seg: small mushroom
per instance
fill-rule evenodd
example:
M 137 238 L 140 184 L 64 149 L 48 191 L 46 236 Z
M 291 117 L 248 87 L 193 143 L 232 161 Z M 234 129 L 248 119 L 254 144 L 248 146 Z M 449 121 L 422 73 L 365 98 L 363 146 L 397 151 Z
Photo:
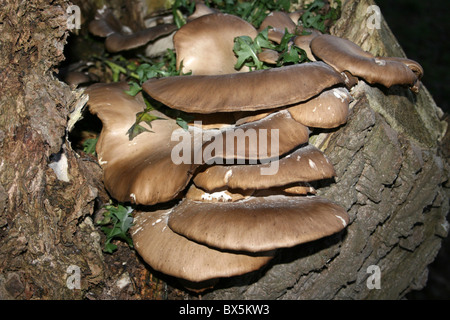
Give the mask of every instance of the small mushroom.
M 261 52 L 257 54 L 258 59 L 263 62 L 274 65 L 277 64 L 280 55 L 276 50 L 268 49 L 262 49 L 262 51 Z
M 187 17 L 187 21 L 189 22 L 193 20 L 208 14 L 220 13 L 219 11 L 213 8 L 209 7 L 202 1 L 196 1 L 195 6 L 195 10 L 191 15 Z
M 316 59 L 312 53 L 311 51 L 310 44 L 313 39 L 319 35 L 321 35 L 321 32 L 314 29 L 305 29 L 305 31 L 310 33 L 311 34 L 299 35 L 294 38 L 294 45 L 295 45 L 305 51 L 307 58 L 311 61 L 316 61 Z
M 286 31 L 294 35 L 296 29 L 296 25 L 287 13 L 278 11 L 273 12 L 269 13 L 267 17 L 263 21 L 260 26 L 258 30 L 261 31 L 268 27 L 268 39 L 277 43 L 280 44 L 284 36 Z
M 106 9 L 102 10 L 98 10 L 94 20 L 89 23 L 89 31 L 93 34 L 102 37 L 106 37 L 105 44 L 106 50 L 113 53 L 137 48 L 142 46 L 161 37 L 170 34 L 178 28 L 173 24 L 165 24 L 157 25 L 148 29 L 140 30 L 134 33 L 130 33 L 124 32 L 124 29 L 120 22 L 116 19 L 110 10 Z
M 346 227 L 349 221 L 348 215 L 344 209 L 330 201 L 316 196 L 307 197 L 274 195 L 265 197 L 251 197 L 247 199 L 234 202 L 212 203 L 184 199 L 180 204 L 173 208 L 168 218 L 168 226 L 175 232 L 194 241 L 219 249 L 252 252 L 266 252 L 271 250 L 293 246 L 325 237 L 340 231 Z
M 312 62 L 250 72 L 220 75 L 204 75 L 178 76 L 147 80 L 142 87 L 150 96 L 172 108 L 186 112 L 195 113 L 204 113 L 250 111 L 271 109 L 304 101 L 320 93 L 325 89 L 335 85 L 344 83 L 342 77 L 331 67 L 322 62 Z
M 408 85 L 415 91 L 418 87 L 418 82 L 422 75 L 420 65 L 410 60 L 401 60 L 397 58 L 391 58 L 375 57 L 370 53 L 363 50 L 357 45 L 349 40 L 330 35 L 325 34 L 315 37 L 311 42 L 311 49 L 314 55 L 340 72 L 348 71 L 354 76 L 362 78 L 371 84 L 379 83 L 388 88 L 394 85 Z
M 309 127 L 330 128 L 334 128 L 347 122 L 349 110 L 349 104 L 353 99 L 347 89 L 341 87 L 337 87 L 323 92 L 318 96 L 300 104 L 287 108 L 292 117 L 297 121 Z
M 175 51 L 177 52 L 176 63 L 178 69 L 182 68 L 183 73 L 192 72 L 193 75 L 207 75 L 227 74 L 239 72 L 234 68 L 237 61 L 237 58 L 233 51 L 235 37 L 247 35 L 253 39 L 257 35 L 257 31 L 251 24 L 236 16 L 232 15 L 217 13 L 219 14 L 210 14 L 199 17 L 181 27 L 175 34 L 173 39 Z M 248 71 L 248 68 L 243 68 L 239 71 Z
M 266 189 L 277 186 L 282 186 L 297 182 L 308 182 L 335 177 L 335 171 L 332 165 L 321 151 L 312 145 L 307 145 L 296 150 L 283 157 L 277 161 L 277 171 L 273 174 L 262 175 L 261 173 L 268 169 L 273 164 L 269 163 L 262 164 L 226 165 L 215 165 L 207 167 L 204 171 L 198 172 L 192 180 L 198 188 L 212 192 L 225 188 L 232 189 Z
M 162 210 L 143 212 L 138 212 L 134 218 L 134 225 L 131 231 L 133 242 L 136 250 L 143 259 L 154 269 L 168 275 L 194 282 L 200 282 L 223 277 L 230 277 L 245 274 L 259 269 L 270 261 L 274 255 L 275 251 L 263 252 L 254 254 L 238 252 L 220 251 L 190 240 L 173 232 L 167 225 L 167 221 L 173 209 Z

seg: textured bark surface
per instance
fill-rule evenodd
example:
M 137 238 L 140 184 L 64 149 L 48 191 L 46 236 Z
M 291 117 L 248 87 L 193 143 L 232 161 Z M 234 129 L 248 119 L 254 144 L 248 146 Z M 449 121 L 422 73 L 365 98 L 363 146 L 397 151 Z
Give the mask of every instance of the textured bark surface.
M 107 200 L 101 181 L 101 172 L 95 162 L 74 152 L 67 138 L 68 121 L 80 96 L 55 78 L 53 71 L 63 59 L 63 51 L 66 41 L 67 1 L 32 1 L 0 0 L 2 7 L 0 14 L 0 147 L 0 299 L 155 298 L 196 298 L 185 293 L 167 295 L 167 284 L 154 279 L 154 275 L 132 250 L 119 244 L 119 251 L 113 255 L 104 255 L 101 250 L 101 235 L 92 221 L 96 199 Z M 322 185 L 319 194 L 335 201 L 348 210 L 352 221 L 345 231 L 325 239 L 281 251 L 272 263 L 259 272 L 221 281 L 218 288 L 204 295 L 203 299 L 277 299 L 402 298 L 409 290 L 423 288 L 427 277 L 427 267 L 434 259 L 449 228 L 445 218 L 449 209 L 448 160 L 441 152 L 445 124 L 439 120 L 439 111 L 425 88 L 416 96 L 402 88 L 383 89 L 360 82 L 352 92 L 355 99 L 348 123 L 335 131 L 316 135 L 312 141 L 323 149 L 336 168 L 337 178 Z M 343 1 L 343 16 L 332 30 L 333 34 L 352 40 L 376 55 L 403 56 L 402 51 L 387 25 L 382 21 L 380 30 L 367 28 L 368 13 L 367 8 L 373 1 Z M 381 273 L 381 289 L 369 289 L 366 284 L 370 264 L 379 266 Z M 67 285 L 70 265 L 80 267 L 81 290 L 70 290 Z M 67 158 L 67 181 L 49 166 L 59 160 L 61 172 L 65 174 L 64 157 Z M 174 283 L 173 279 L 157 274 L 169 283 Z M 96 1 L 85 1 L 86 5 L 97 5 Z M 132 19 L 140 26 L 141 17 Z M 129 1 L 132 7 L 140 1 Z
M 93 209 L 93 202 L 98 194 L 97 189 L 91 184 L 92 166 L 75 156 L 65 138 L 68 117 L 76 97 L 66 85 L 58 81 L 53 75 L 53 69 L 63 58 L 63 51 L 66 39 L 67 3 L 60 1 L 36 1 L 1 1 L 0 30 L 2 36 L 0 48 L 0 111 L 0 276 L 0 299 L 80 298 L 80 290 L 69 290 L 66 285 L 67 268 L 72 265 L 80 266 L 87 285 L 97 284 L 102 277 L 104 270 L 98 235 L 93 227 L 90 215 Z M 69 182 L 61 181 L 48 165 L 63 152 L 66 156 Z

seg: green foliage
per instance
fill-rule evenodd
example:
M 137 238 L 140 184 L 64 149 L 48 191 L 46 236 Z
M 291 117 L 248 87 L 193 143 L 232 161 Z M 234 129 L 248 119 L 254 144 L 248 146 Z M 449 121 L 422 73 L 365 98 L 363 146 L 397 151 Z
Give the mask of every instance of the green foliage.
M 272 11 L 289 11 L 291 3 L 297 3 L 297 0 L 261 0 L 247 1 L 225 0 L 210 0 L 210 6 L 216 8 L 225 13 L 236 15 L 240 17 L 253 25 L 258 28 L 267 15 Z
M 257 35 L 254 40 L 248 36 L 244 36 L 236 37 L 234 41 L 234 46 L 233 50 L 236 55 L 238 59 L 235 65 L 235 69 L 240 70 L 244 65 L 250 68 L 250 70 L 259 70 L 267 68 L 258 58 L 257 55 L 262 52 L 263 48 L 271 49 L 275 49 L 275 47 L 268 38 L 268 29 L 266 28 Z
M 132 249 L 133 245 L 132 240 L 128 234 L 129 230 L 133 223 L 133 218 L 131 214 L 134 210 L 130 207 L 125 207 L 119 204 L 115 206 L 111 204 L 106 206 L 105 207 L 106 211 L 102 220 L 96 223 L 102 226 L 101 229 L 107 237 L 105 242 L 103 251 L 107 253 L 113 253 L 117 249 L 117 245 L 114 244 L 110 241 L 117 239 L 125 241 Z
M 277 51 L 279 54 L 279 58 L 277 62 L 277 67 L 290 64 L 309 61 L 306 56 L 306 53 L 300 48 L 294 45 L 291 40 L 295 35 L 289 33 L 286 29 L 282 40 L 279 45 L 274 45 L 268 38 L 268 28 L 264 28 L 253 40 L 248 36 L 242 36 L 235 38 L 235 44 L 233 49 L 238 59 L 235 68 L 238 70 L 244 65 L 250 68 L 250 70 L 257 70 L 266 69 L 271 67 L 260 61 L 257 55 L 263 51 L 263 49 L 269 49 Z
M 183 11 L 186 12 L 186 15 L 190 15 L 194 12 L 195 8 L 195 1 L 183 0 L 175 0 L 174 4 L 172 6 L 172 13 L 174 20 L 174 22 L 178 28 L 181 28 L 185 23 L 186 25 L 186 20 L 183 15 Z
M 322 32 L 326 31 L 325 21 L 329 20 L 332 22 L 336 21 L 340 17 L 341 11 L 341 0 L 335 0 L 336 6 L 330 6 L 329 10 L 324 15 L 322 11 L 323 11 L 326 2 L 320 0 L 316 0 L 305 7 L 305 11 L 302 15 L 299 21 L 302 21 L 303 25 L 307 28 L 313 28 L 318 30 Z
M 83 151 L 88 154 L 96 155 L 96 146 L 98 139 L 99 138 L 88 138 L 90 139 L 86 139 L 83 143 Z

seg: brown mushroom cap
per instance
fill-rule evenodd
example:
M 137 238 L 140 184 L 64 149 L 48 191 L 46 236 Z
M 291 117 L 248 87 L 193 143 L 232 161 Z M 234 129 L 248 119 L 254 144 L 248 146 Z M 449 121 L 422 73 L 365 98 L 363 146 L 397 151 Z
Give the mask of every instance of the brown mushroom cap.
M 340 87 L 324 91 L 320 95 L 305 102 L 288 108 L 287 109 L 293 118 L 297 121 L 309 127 L 330 128 L 334 128 L 345 123 L 347 121 L 349 110 L 349 103 L 353 100 L 347 89 Z
M 307 142 L 309 138 L 309 129 L 304 125 L 294 120 L 286 109 L 273 113 L 262 119 L 240 125 L 230 128 L 226 128 L 213 135 L 215 137 L 209 141 L 204 143 L 203 149 L 204 161 L 210 163 L 219 159 L 236 159 L 257 160 L 274 158 L 286 153 Z M 216 140 L 220 136 L 221 140 Z
M 285 33 L 286 28 L 289 33 L 294 34 L 296 29 L 296 25 L 288 14 L 284 12 L 279 11 L 275 11 L 268 14 L 268 16 L 264 19 L 259 28 L 259 32 L 266 28 L 270 27 L 268 31 L 268 38 L 276 43 L 280 43 Z
M 276 50 L 268 49 L 262 49 L 262 51 L 261 52 L 257 54 L 258 59 L 263 62 L 265 62 L 269 64 L 276 64 L 278 60 L 280 55 Z
M 122 32 L 123 27 L 119 20 L 115 17 L 110 9 L 106 9 L 102 11 L 98 10 L 95 17 L 95 20 L 91 21 L 89 25 L 89 31 L 96 36 L 106 37 L 105 44 L 106 50 L 110 52 L 117 52 L 137 48 L 157 39 L 163 36 L 171 33 L 178 28 L 173 24 L 165 24 L 159 25 L 130 34 L 126 34 Z
M 172 108 L 191 113 L 203 113 L 249 111 L 271 109 L 304 101 L 332 86 L 343 83 L 342 76 L 323 62 L 312 62 L 250 72 L 210 76 L 204 75 L 178 76 L 155 79 L 151 79 L 145 82 L 142 87 L 150 96 Z
M 210 14 L 218 13 L 220 12 L 215 9 L 210 7 L 203 3 L 204 2 L 196 1 L 195 6 L 195 11 L 189 16 L 187 18 L 188 21 L 191 21 L 200 17 Z
M 266 252 L 258 254 L 248 254 L 219 251 L 197 243 L 175 233 L 167 226 L 167 220 L 171 210 L 160 210 L 152 212 L 140 212 L 134 216 L 134 225 L 131 231 L 133 242 L 137 252 L 153 269 L 175 277 L 195 282 L 199 282 L 222 277 L 229 277 L 244 274 L 258 269 L 267 264 L 274 255 L 274 252 Z
M 298 149 L 286 156 L 278 160 L 278 171 L 274 174 L 261 175 L 263 168 L 268 168 L 274 164 L 268 163 L 264 164 L 230 165 L 216 165 L 208 167 L 203 171 L 196 174 L 193 180 L 196 186 L 208 191 L 213 191 L 224 188 L 233 189 L 265 189 L 276 186 L 282 186 L 297 182 L 309 182 L 329 178 L 335 176 L 335 171 L 332 165 L 321 151 L 312 145 L 308 145 Z
M 107 51 L 112 52 L 117 52 L 137 48 L 142 46 L 161 37 L 170 34 L 178 28 L 172 24 L 160 24 L 150 28 L 138 31 L 132 34 L 126 35 L 118 33 L 114 33 L 107 37 L 105 41 L 105 47 Z
M 122 202 L 132 201 L 138 204 L 153 204 L 170 200 L 183 190 L 191 178 L 194 165 L 182 163 L 178 165 L 174 164 L 171 158 L 171 151 L 177 142 L 171 141 L 171 135 L 174 130 L 180 129 L 175 120 L 169 118 L 153 109 L 152 114 L 164 119 L 152 121 L 152 128 L 147 127 L 151 132 L 143 132 L 130 141 L 127 132 L 136 120 L 136 113 L 143 111 L 145 107 L 141 94 L 133 97 L 123 92 L 128 89 L 127 83 L 113 83 L 111 84 L 96 84 L 89 87 L 86 92 L 89 96 L 89 103 L 90 112 L 97 115 L 102 122 L 103 127 L 96 146 L 99 162 L 103 169 L 103 177 L 105 186 L 113 198 Z
M 173 40 L 175 50 L 177 54 L 176 59 L 177 68 L 179 69 L 182 62 L 182 73 L 192 72 L 193 75 L 213 75 L 234 73 L 238 72 L 234 67 L 238 60 L 233 51 L 235 37 L 246 35 L 255 38 L 258 33 L 256 29 L 250 24 L 244 20 L 236 16 L 227 14 L 209 14 L 200 17 L 182 26 L 175 34 Z M 240 71 L 248 71 L 248 68 L 244 68 Z
M 349 217 L 344 209 L 328 200 L 317 197 L 291 196 L 276 195 L 264 197 L 251 197 L 242 201 L 219 203 L 209 203 L 197 201 L 184 200 L 173 209 L 169 217 L 168 226 L 175 232 L 188 238 L 212 247 L 228 250 L 241 250 L 251 252 L 256 252 L 272 250 L 278 248 L 290 247 L 331 235 L 344 229 L 348 223 Z
M 375 57 L 370 53 L 363 50 L 357 45 L 349 40 L 330 35 L 325 34 L 316 37 L 311 42 L 311 49 L 314 55 L 328 64 L 340 72 L 347 71 L 353 75 L 362 78 L 371 84 L 378 83 L 383 85 L 388 88 L 394 85 L 405 85 L 414 86 L 419 77 L 404 63 L 396 60 Z
M 321 32 L 313 29 L 307 29 L 304 31 L 310 32 L 310 34 L 306 35 L 299 35 L 294 38 L 294 44 L 298 47 L 305 51 L 307 58 L 311 61 L 316 61 L 316 59 L 312 53 L 311 50 L 310 45 L 312 40 L 319 35 L 321 35 Z
M 120 33 L 122 30 L 122 25 L 118 19 L 114 15 L 110 9 L 106 9 L 97 11 L 94 19 L 89 24 L 89 30 L 93 35 L 101 37 L 107 37 L 114 33 Z

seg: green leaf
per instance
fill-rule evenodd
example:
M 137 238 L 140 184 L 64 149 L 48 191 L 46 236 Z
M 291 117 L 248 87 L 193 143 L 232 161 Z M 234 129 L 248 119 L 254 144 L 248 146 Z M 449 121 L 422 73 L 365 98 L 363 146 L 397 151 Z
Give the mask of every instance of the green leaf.
M 144 132 L 153 132 L 140 125 L 136 123 L 134 124 L 133 124 L 127 132 L 128 137 L 129 135 L 129 139 L 130 141 L 132 140 L 138 135 Z
M 182 128 L 186 131 L 188 131 L 188 122 L 182 118 L 181 117 L 177 117 L 176 119 L 176 123 Z
M 86 139 L 83 143 L 83 151 L 88 154 L 96 155 L 96 146 L 98 139 L 99 138 L 88 138 L 90 139 Z
M 136 96 L 142 89 L 142 88 L 138 83 L 134 82 L 129 82 L 130 87 L 129 90 L 128 90 L 124 92 L 131 96 Z
M 104 207 L 106 210 L 104 214 L 104 218 L 96 224 L 102 225 L 101 229 L 106 237 L 103 251 L 109 253 L 113 253 L 117 249 L 117 245 L 110 242 L 115 239 L 126 241 L 130 247 L 134 247 L 133 246 L 132 240 L 128 234 L 129 230 L 133 224 L 133 218 L 131 214 L 134 210 L 130 207 L 125 207 L 119 204 L 118 206 L 109 205 Z
M 258 59 L 257 54 L 257 48 L 254 43 L 252 39 L 248 36 L 235 37 L 234 42 L 235 42 L 233 50 L 238 58 L 234 68 L 238 70 L 241 69 L 243 65 L 245 65 L 251 68 L 262 69 L 264 64 Z

